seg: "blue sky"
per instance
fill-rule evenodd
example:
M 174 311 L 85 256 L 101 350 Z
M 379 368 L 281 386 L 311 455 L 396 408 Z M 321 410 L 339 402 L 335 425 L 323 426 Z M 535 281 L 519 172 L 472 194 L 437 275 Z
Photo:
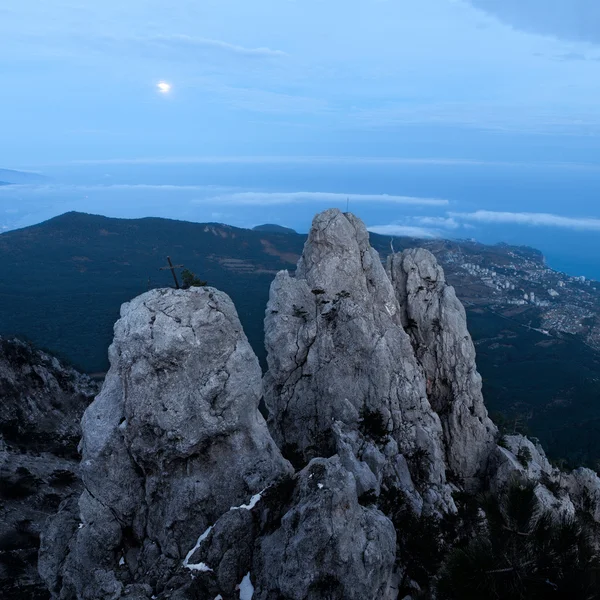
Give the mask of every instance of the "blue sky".
M 18 166 L 77 160 L 203 155 L 402 155 L 553 159 L 584 160 L 587 149 L 595 148 L 600 119 L 600 47 L 600 11 L 591 0 L 371 0 L 182 0 L 102 0 L 4 0 L 0 9 L 0 64 L 1 68 L 0 125 L 4 142 L 0 150 L 0 163 Z M 155 85 L 163 79 L 173 85 L 171 94 L 159 94 Z
M 599 256 L 600 211 L 597 200 L 600 189 L 600 6 L 596 0 L 201 0 L 84 0 L 4 0 L 0 7 L 0 167 L 39 170 L 55 178 L 49 185 L 0 188 L 0 229 L 20 227 L 72 209 L 118 216 L 168 216 L 204 221 L 220 219 L 242 227 L 270 220 L 305 230 L 312 214 L 329 205 L 344 205 L 346 196 L 373 230 L 531 243 L 558 257 L 559 231 L 573 236 L 559 241 L 570 253 Z M 170 93 L 160 93 L 159 81 L 171 84 Z M 589 272 L 600 274 L 599 261 Z

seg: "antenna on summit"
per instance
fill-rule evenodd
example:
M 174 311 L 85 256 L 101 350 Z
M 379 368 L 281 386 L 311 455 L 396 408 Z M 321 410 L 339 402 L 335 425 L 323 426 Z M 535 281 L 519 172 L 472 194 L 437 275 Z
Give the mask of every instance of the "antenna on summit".
M 347 205 L 346 212 L 349 212 L 349 197 L 347 197 Z

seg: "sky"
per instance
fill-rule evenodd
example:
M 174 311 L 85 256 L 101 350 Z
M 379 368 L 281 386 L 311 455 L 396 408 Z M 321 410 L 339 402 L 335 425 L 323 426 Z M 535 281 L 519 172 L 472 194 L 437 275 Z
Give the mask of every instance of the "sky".
M 307 225 L 296 209 L 301 204 L 307 213 L 350 197 L 372 227 L 383 231 L 498 239 L 500 235 L 523 243 L 545 231 L 542 245 L 550 248 L 557 229 L 584 234 L 588 253 L 600 229 L 598 161 L 600 154 L 600 6 L 596 0 L 182 0 L 52 0 L 4 0 L 0 6 L 0 167 L 32 170 L 51 175 L 53 184 L 0 190 L 5 209 L 0 227 L 8 229 L 50 216 L 65 207 L 121 216 L 168 213 L 178 218 L 218 220 L 218 216 L 243 225 L 268 220 L 248 208 L 277 208 L 276 220 L 299 227 Z
M 75 160 L 188 156 L 261 155 L 444 156 L 524 159 L 534 150 L 537 160 L 584 159 L 587 147 L 595 147 L 600 121 L 600 10 L 593 0 L 379 0 L 248 0 L 127 0 L 4 0 L 0 8 L 0 64 L 2 75 L 0 126 L 4 141 L 0 150 L 0 164 L 20 166 Z M 169 94 L 160 93 L 156 85 L 162 81 L 173 85 Z M 525 148 L 515 149 L 514 137 L 521 137 Z

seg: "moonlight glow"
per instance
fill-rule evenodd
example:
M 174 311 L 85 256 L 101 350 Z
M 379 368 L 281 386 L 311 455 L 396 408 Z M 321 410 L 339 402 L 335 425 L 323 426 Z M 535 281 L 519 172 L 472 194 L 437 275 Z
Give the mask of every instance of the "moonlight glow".
M 172 87 L 171 84 L 170 84 L 166 82 L 162 81 L 157 84 L 157 87 L 160 93 L 166 94 L 170 92 Z

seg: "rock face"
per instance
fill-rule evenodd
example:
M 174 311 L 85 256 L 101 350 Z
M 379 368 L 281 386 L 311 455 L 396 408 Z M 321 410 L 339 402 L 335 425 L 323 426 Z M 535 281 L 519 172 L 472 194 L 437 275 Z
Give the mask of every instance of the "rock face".
M 60 456 L 77 457 L 76 449 L 81 433 L 79 421 L 83 412 L 97 391 L 97 385 L 88 377 L 62 364 L 54 357 L 39 351 L 19 340 L 0 339 L 0 434 L 3 440 L 13 448 L 23 451 L 49 452 Z
M 291 508 L 282 519 L 280 528 L 260 541 L 255 560 L 254 572 L 258 573 L 256 600 L 273 600 L 281 598 L 292 600 L 319 600 L 326 598 L 341 600 L 360 600 L 368 598 L 392 598 L 392 580 L 396 551 L 396 534 L 393 524 L 378 509 L 362 507 L 358 502 L 354 476 L 343 467 L 338 457 L 328 459 L 316 458 L 298 475 L 298 481 Z
M 446 484 L 441 422 L 428 402 L 423 371 L 416 361 L 409 337 L 402 327 L 400 307 L 389 279 L 376 252 L 370 247 L 365 225 L 354 216 L 332 208 L 315 218 L 294 278 L 286 272 L 279 272 L 272 285 L 265 320 L 265 338 L 269 368 L 264 381 L 264 397 L 271 416 L 269 423 L 275 439 L 287 457 L 301 467 L 316 456 L 329 457 L 339 451 L 354 455 L 356 466 L 363 474 L 355 473 L 365 484 L 367 468 L 373 472 L 373 487 L 401 488 L 401 479 L 395 459 L 400 452 L 409 463 L 418 463 L 411 474 L 423 491 L 427 510 L 449 510 L 453 502 Z
M 80 490 L 77 446 L 81 433 L 79 422 L 82 414 L 97 392 L 97 386 L 89 378 L 62 364 L 55 358 L 20 341 L 0 339 L 0 597 L 7 598 L 43 597 L 44 586 L 37 573 L 37 555 L 40 532 L 47 517 L 55 512 L 61 502 Z
M 464 311 L 431 254 L 409 250 L 390 259 L 387 270 L 369 245 L 366 227 L 354 216 L 331 209 L 316 216 L 295 276 L 280 271 L 272 284 L 265 322 L 269 369 L 264 380 L 229 297 L 211 288 L 154 290 L 123 306 L 109 353 L 111 366 L 102 390 L 83 416 L 82 463 L 83 492 L 77 501 L 68 498 L 49 522 L 41 541 L 39 570 L 54 598 L 65 600 L 363 600 L 395 600 L 408 594 L 434 598 L 443 555 L 456 542 L 468 550 L 471 538 L 492 535 L 492 518 L 472 507 L 479 489 L 505 501 L 519 485 L 535 503 L 534 517 L 567 525 L 581 513 L 600 526 L 600 478 L 585 468 L 568 475 L 551 466 L 540 447 L 522 436 L 504 436 L 497 446 L 497 431 L 486 414 Z M 518 528 L 498 527 L 522 542 L 529 535 Z M 269 411 L 269 429 L 258 409 L 262 392 Z M 486 575 L 510 572 L 493 564 Z
M 467 329 L 466 313 L 453 288 L 446 283 L 443 271 L 432 254 L 424 249 L 411 249 L 388 257 L 387 271 L 394 287 L 399 305 L 402 324 L 410 336 L 417 360 L 424 370 L 427 381 L 427 396 L 432 407 L 440 417 L 443 426 L 447 465 L 455 476 L 464 481 L 469 488 L 476 487 L 481 476 L 486 467 L 486 461 L 495 445 L 498 430 L 488 417 L 482 394 L 482 380 L 476 368 L 474 345 Z
M 111 367 L 102 390 L 83 417 L 82 474 L 85 489 L 79 501 L 79 525 L 70 541 L 59 578 L 54 571 L 57 561 L 48 541 L 39 566 L 53 593 L 65 598 L 109 599 L 122 596 L 128 583 L 144 583 L 160 590 L 175 572 L 202 533 L 233 506 L 241 505 L 291 469 L 273 442 L 258 409 L 261 381 L 260 368 L 244 334 L 229 297 L 211 288 L 194 288 L 184 291 L 154 290 L 123 306 L 110 351 Z

